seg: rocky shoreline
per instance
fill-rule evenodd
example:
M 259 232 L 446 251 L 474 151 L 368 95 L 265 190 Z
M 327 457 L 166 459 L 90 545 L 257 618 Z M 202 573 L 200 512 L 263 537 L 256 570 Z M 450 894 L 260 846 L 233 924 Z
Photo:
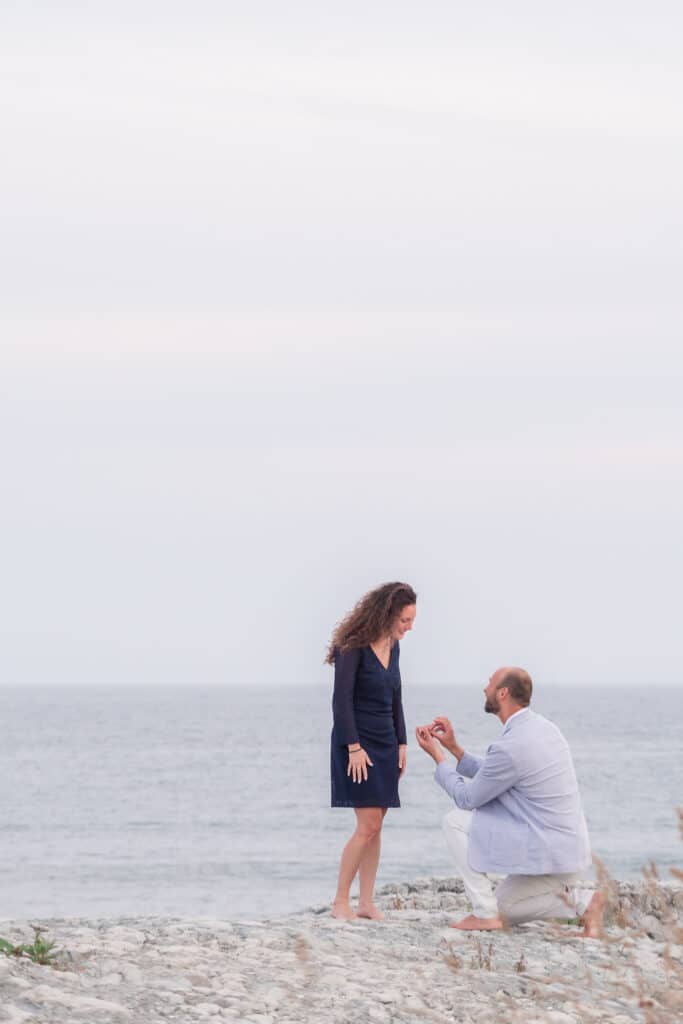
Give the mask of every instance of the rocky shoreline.
M 609 909 L 604 940 L 583 940 L 575 924 L 535 923 L 493 933 L 458 933 L 447 925 L 468 911 L 459 879 L 429 879 L 383 887 L 378 898 L 386 921 L 345 923 L 333 920 L 324 906 L 272 921 L 193 921 L 177 919 L 62 920 L 0 923 L 0 936 L 15 944 L 33 941 L 32 925 L 41 925 L 60 950 L 52 966 L 40 966 L 23 957 L 0 956 L 0 1021 L 4 1024 L 152 1024 L 241 1021 L 251 1024 L 300 1024 L 304 1022 L 404 1022 L 408 1024 L 490 1024 L 500 1021 L 523 1024 L 631 1024 L 666 1024 L 683 1020 L 683 886 L 658 882 L 609 883 Z

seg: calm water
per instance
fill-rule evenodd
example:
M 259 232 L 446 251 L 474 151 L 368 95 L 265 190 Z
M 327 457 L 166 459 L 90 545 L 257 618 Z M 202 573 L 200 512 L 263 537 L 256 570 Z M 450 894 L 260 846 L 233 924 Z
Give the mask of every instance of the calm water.
M 0 764 L 0 918 L 141 914 L 240 917 L 287 913 L 331 897 L 340 851 L 352 826 L 353 811 L 329 808 L 328 777 L 330 715 L 329 688 L 195 688 L 0 690 L 4 740 Z M 655 859 L 663 873 L 683 859 L 674 808 L 683 804 L 683 716 L 680 690 L 653 687 L 636 690 L 598 688 L 553 689 L 535 699 L 534 708 L 557 721 L 573 749 L 594 850 L 617 877 L 638 876 L 642 865 Z M 403 808 L 388 812 L 379 883 L 451 872 L 438 825 L 449 800 L 432 781 L 431 762 L 411 741 L 408 771 L 401 789 Z M 405 708 L 409 729 L 439 713 L 450 714 L 460 740 L 475 752 L 483 751 L 501 727 L 496 719 L 483 713 L 480 692 L 422 687 L 406 693 Z

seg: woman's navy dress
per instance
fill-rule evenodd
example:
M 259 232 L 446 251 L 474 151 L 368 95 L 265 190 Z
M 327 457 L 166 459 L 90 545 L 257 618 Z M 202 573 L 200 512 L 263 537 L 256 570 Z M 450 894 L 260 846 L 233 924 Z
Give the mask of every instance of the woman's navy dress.
M 398 746 L 407 742 L 401 695 L 401 681 L 399 667 L 399 645 L 397 641 L 392 648 L 389 663 L 386 670 L 369 646 L 336 653 L 333 704 L 334 723 L 331 740 L 331 806 L 336 807 L 399 807 L 398 783 L 399 779 Z M 359 783 L 353 782 L 347 771 L 349 758 L 347 746 L 360 743 L 374 765 L 368 768 L 368 779 Z

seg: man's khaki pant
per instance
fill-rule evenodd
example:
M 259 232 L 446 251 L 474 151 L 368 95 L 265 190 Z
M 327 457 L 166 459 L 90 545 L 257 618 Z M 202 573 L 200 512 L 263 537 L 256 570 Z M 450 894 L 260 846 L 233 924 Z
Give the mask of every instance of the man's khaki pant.
M 463 879 L 465 891 L 472 905 L 474 915 L 481 918 L 491 918 L 499 916 L 508 923 L 515 924 L 542 919 L 582 916 L 592 895 L 592 891 L 579 888 L 580 874 L 509 875 L 499 884 L 495 892 L 487 875 L 473 870 L 468 864 L 468 849 L 472 812 L 457 807 L 443 817 L 442 827 L 459 876 Z

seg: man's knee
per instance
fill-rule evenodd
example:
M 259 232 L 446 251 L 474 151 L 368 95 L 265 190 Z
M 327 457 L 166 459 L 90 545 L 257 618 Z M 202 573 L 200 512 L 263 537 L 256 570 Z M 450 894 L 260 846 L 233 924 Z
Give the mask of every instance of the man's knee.
M 495 897 L 498 907 L 499 915 L 506 924 L 513 925 L 534 919 L 536 907 L 535 893 L 533 888 L 534 880 L 525 876 L 513 876 L 509 875 L 499 883 L 495 891 Z
M 472 812 L 455 807 L 444 815 L 441 823 L 443 831 L 447 833 L 451 830 L 456 829 L 467 834 L 469 834 L 471 824 Z
M 549 880 L 544 876 L 508 876 L 497 888 L 495 892 L 500 917 L 509 925 L 520 924 L 535 920 L 541 920 L 561 915 L 562 909 L 561 884 Z
M 523 912 L 519 900 L 510 890 L 505 888 L 504 883 L 502 883 L 496 888 L 495 895 L 499 915 L 507 924 L 514 924 L 518 922 L 521 913 L 523 917 Z

